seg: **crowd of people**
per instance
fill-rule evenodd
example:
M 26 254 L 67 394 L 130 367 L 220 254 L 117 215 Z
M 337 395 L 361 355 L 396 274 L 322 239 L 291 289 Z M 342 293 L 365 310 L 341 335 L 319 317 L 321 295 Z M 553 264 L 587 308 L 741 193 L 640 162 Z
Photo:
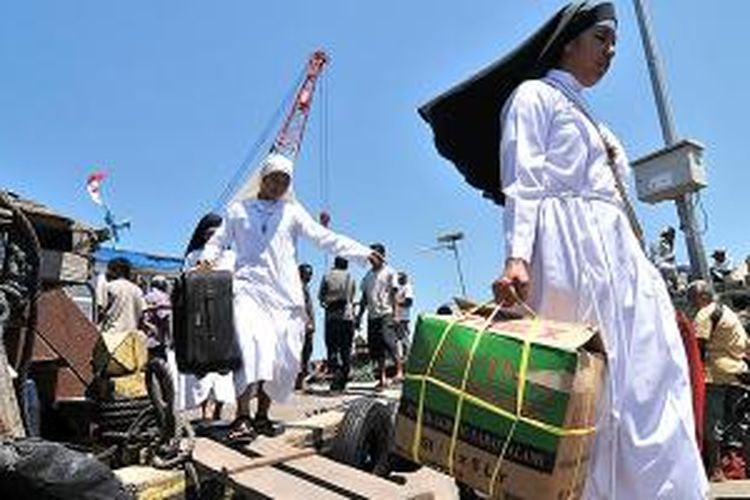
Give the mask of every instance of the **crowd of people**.
M 746 477 L 744 458 L 750 450 L 740 452 L 741 466 L 732 457 L 736 450 L 745 447 L 728 431 L 733 427 L 750 422 L 750 415 L 740 403 L 748 397 L 750 346 L 747 330 L 750 325 L 750 256 L 739 266 L 734 266 L 726 248 L 716 248 L 710 255 L 711 261 L 709 268 L 710 282 L 701 279 L 689 280 L 689 266 L 678 266 L 675 252 L 675 229 L 669 225 L 661 231 L 658 241 L 651 246 L 650 259 L 661 273 L 672 295 L 685 311 L 678 311 L 678 320 L 683 330 L 683 338 L 690 367 L 697 440 L 702 449 L 707 474 L 712 481 Z
M 101 290 L 101 331 L 143 330 L 150 356 L 167 360 L 172 369 L 177 391 L 177 409 L 200 407 L 203 419 L 220 419 L 224 404 L 235 403 L 237 412 L 229 438 L 245 439 L 259 433 L 273 433 L 269 410 L 273 401 L 285 401 L 294 389 L 305 390 L 310 373 L 311 356 L 316 332 L 315 311 L 317 302 L 324 312 L 324 339 L 330 392 L 343 392 L 350 378 L 353 340 L 366 314 L 368 355 L 373 365 L 378 390 L 401 380 L 410 337 L 410 310 L 413 303 L 413 293 L 407 273 L 394 271 L 386 260 L 386 248 L 381 242 L 366 246 L 331 231 L 311 218 L 295 199 L 291 188 L 292 164 L 281 155 L 270 155 L 257 174 L 257 190 L 242 201 L 231 206 L 226 216 L 208 214 L 199 221 L 186 248 L 183 272 L 202 272 L 208 269 L 232 270 L 234 278 L 234 322 L 243 364 L 233 372 L 204 374 L 199 376 L 177 373 L 172 335 L 169 283 L 165 276 L 153 276 L 145 290 L 135 284 L 129 262 L 122 258 L 110 260 Z M 312 266 L 305 263 L 297 265 L 294 248 L 298 236 L 306 237 L 335 255 L 333 266 L 320 280 L 316 302 L 311 288 L 314 272 Z M 369 268 L 358 286 L 348 268 L 351 260 L 361 263 L 369 262 Z M 387 358 L 396 369 L 392 377 L 386 377 Z M 257 397 L 255 416 L 250 416 L 250 400 Z
M 665 279 L 671 293 L 676 294 L 684 293 L 690 281 L 690 273 L 689 266 L 678 265 L 675 253 L 675 245 L 676 229 L 671 226 L 667 226 L 660 232 L 658 240 L 649 247 L 649 258 Z M 709 270 L 712 282 L 720 288 L 750 286 L 750 254 L 740 265 L 735 266 L 726 248 L 718 247 L 712 252 Z

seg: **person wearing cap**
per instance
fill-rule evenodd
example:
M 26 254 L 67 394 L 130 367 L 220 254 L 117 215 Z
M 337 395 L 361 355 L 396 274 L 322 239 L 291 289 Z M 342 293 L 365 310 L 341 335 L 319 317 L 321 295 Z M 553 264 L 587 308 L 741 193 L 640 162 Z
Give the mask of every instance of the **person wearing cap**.
M 713 280 L 717 283 L 724 283 L 728 275 L 731 274 L 733 266 L 731 260 L 727 255 L 726 249 L 722 247 L 715 249 L 711 256 L 714 261 L 710 267 L 710 271 Z
M 243 360 L 242 366 L 234 373 L 235 390 L 238 397 L 237 417 L 233 424 L 230 439 L 250 439 L 256 433 L 271 434 L 275 429 L 269 419 L 269 409 L 272 401 L 283 402 L 291 395 L 299 372 L 306 325 L 305 301 L 297 263 L 297 242 L 301 237 L 309 240 L 324 250 L 364 265 L 369 261 L 382 261 L 381 257 L 366 246 L 331 231 L 314 220 L 296 199 L 292 188 L 293 162 L 281 154 L 271 153 L 229 206 L 223 222 L 206 245 L 203 257 L 205 266 L 218 257 L 222 248 L 230 247 L 236 252 L 234 296 L 235 326 Z M 256 394 L 259 400 L 254 420 L 250 416 L 250 398 Z
M 606 350 L 608 368 L 583 495 L 587 499 L 704 499 L 708 488 L 696 441 L 687 361 L 664 280 L 642 250 L 642 234 L 627 194 L 630 167 L 622 144 L 598 118 L 586 100 L 586 91 L 606 75 L 615 54 L 618 22 L 611 2 L 575 2 L 566 6 L 510 55 L 425 105 L 419 111 L 432 127 L 438 151 L 456 165 L 468 182 L 504 208 L 505 264 L 492 287 L 497 303 L 511 303 L 519 295 L 543 318 L 596 325 L 601 330 Z

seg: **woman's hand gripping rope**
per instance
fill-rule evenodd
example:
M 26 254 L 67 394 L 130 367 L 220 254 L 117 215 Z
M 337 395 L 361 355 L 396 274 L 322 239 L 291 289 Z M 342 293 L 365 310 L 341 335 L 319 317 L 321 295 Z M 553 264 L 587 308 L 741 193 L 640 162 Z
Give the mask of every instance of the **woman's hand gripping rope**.
M 525 260 L 516 258 L 510 258 L 506 260 L 505 268 L 501 277 L 494 281 L 492 285 L 493 294 L 496 303 L 504 307 L 510 307 L 517 303 L 523 304 L 528 297 L 531 284 L 530 280 L 529 265 Z

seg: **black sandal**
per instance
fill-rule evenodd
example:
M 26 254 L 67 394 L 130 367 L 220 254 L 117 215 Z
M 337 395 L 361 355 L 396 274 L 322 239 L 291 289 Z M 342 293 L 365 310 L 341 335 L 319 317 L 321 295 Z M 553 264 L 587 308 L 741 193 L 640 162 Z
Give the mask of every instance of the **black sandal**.
M 231 423 L 229 432 L 226 437 L 227 441 L 231 444 L 246 444 L 252 442 L 257 437 L 257 433 L 254 427 L 252 419 L 248 416 L 239 416 Z
M 253 425 L 254 429 L 257 434 L 269 437 L 274 437 L 279 434 L 279 430 L 274 424 L 268 417 L 256 417 L 253 421 Z

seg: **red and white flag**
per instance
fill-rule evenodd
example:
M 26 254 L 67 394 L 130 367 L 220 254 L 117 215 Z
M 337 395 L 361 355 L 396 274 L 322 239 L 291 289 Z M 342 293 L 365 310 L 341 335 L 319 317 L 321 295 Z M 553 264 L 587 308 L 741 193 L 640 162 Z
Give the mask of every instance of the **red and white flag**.
M 88 176 L 86 188 L 92 200 L 95 203 L 103 206 L 104 204 L 101 193 L 101 185 L 107 174 L 103 171 L 96 171 Z

